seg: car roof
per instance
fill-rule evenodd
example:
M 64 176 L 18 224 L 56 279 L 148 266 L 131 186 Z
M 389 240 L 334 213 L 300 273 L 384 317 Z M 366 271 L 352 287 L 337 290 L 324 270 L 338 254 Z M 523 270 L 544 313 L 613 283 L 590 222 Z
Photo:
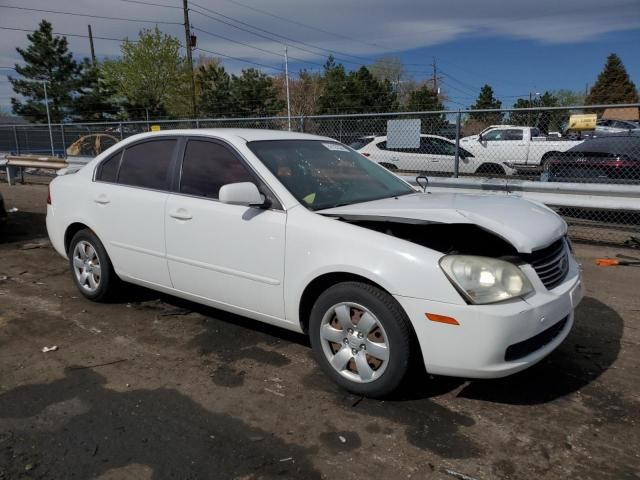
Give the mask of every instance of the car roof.
M 128 139 L 139 139 L 150 138 L 158 136 L 207 136 L 232 141 L 243 141 L 247 142 L 265 140 L 325 140 L 336 141 L 328 137 L 296 132 L 291 132 L 284 130 L 255 129 L 243 128 L 202 128 L 200 129 L 183 129 L 163 130 L 156 132 L 147 132 L 128 137 Z
M 568 150 L 570 152 L 593 152 L 619 154 L 626 153 L 631 153 L 638 154 L 640 151 L 640 136 L 636 135 L 609 135 L 589 138 Z

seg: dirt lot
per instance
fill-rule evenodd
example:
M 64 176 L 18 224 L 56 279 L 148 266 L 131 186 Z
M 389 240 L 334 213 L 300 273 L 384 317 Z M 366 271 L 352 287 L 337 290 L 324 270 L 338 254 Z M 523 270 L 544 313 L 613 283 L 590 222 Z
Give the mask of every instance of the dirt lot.
M 1 186 L 8 207 L 20 208 L 0 232 L 0 479 L 33 478 L 151 478 L 155 479 L 352 478 L 505 479 L 640 479 L 640 348 L 640 269 L 633 267 L 601 268 L 593 265 L 597 256 L 639 252 L 578 245 L 577 255 L 584 265 L 587 296 L 578 310 L 576 324 L 567 341 L 544 362 L 525 372 L 503 380 L 473 381 L 415 375 L 406 390 L 393 400 L 377 401 L 351 396 L 328 381 L 314 364 L 306 338 L 235 316 L 132 287 L 118 303 L 100 306 L 78 297 L 65 261 L 48 246 L 24 249 L 24 245 L 45 238 L 44 220 L 45 186 Z M 58 351 L 41 353 L 42 346 L 58 345 Z

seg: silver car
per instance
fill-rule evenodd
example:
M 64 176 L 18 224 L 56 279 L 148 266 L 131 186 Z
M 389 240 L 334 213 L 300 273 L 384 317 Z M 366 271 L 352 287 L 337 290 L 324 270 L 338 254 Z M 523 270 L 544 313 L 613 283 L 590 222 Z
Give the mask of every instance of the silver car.
M 595 134 L 605 135 L 625 133 L 640 134 L 640 123 L 635 121 L 608 119 L 603 119 L 596 122 Z

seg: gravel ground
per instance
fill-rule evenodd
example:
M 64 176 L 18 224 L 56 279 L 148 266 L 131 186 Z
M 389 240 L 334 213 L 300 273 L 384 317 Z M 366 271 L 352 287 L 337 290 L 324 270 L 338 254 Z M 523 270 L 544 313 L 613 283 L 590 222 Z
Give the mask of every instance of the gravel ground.
M 640 269 L 633 267 L 596 268 L 594 258 L 619 253 L 640 255 L 638 251 L 578 245 L 575 250 L 585 269 L 586 297 L 578 310 L 575 328 L 563 345 L 540 364 L 520 374 L 502 380 L 472 381 L 415 374 L 403 392 L 384 402 L 355 397 L 334 386 L 314 365 L 306 337 L 131 286 L 116 304 L 94 304 L 78 296 L 66 264 L 47 243 L 44 222 L 45 185 L 0 186 L 8 207 L 19 209 L 0 230 L 0 479 L 34 478 L 69 479 L 167 479 L 357 478 L 500 479 L 640 479 L 640 388 L 639 379 Z M 42 347 L 56 345 L 58 350 L 42 354 Z

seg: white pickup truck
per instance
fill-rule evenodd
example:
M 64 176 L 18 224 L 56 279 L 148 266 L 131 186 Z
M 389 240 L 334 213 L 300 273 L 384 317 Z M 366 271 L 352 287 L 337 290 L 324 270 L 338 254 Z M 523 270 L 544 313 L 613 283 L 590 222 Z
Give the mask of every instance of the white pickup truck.
M 539 169 L 544 166 L 546 160 L 559 152 L 563 152 L 577 145 L 583 141 L 567 140 L 543 136 L 538 128 L 507 125 L 493 125 L 483 130 L 480 134 L 461 138 L 460 146 L 469 151 L 478 159 L 486 163 L 494 163 L 498 165 L 503 165 L 520 170 Z

